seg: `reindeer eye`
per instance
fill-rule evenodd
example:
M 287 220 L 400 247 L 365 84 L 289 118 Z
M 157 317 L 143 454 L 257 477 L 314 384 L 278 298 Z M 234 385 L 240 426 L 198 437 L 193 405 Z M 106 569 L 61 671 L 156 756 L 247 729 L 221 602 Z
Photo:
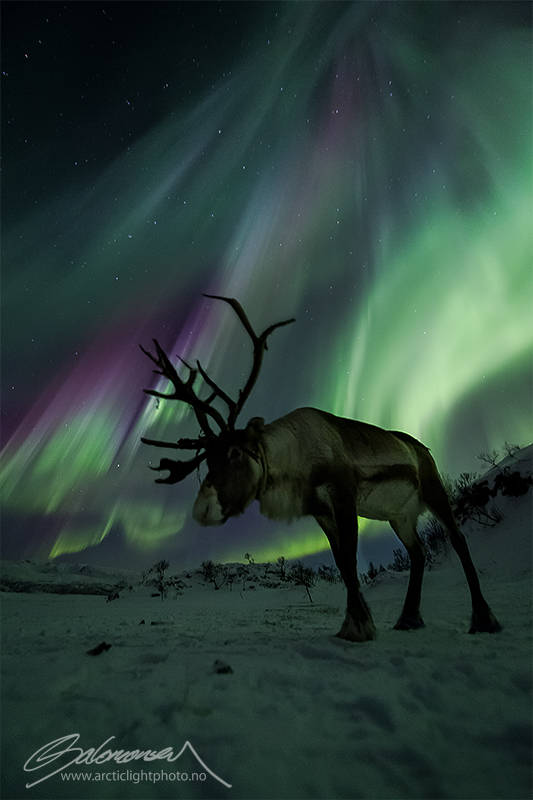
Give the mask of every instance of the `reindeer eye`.
M 241 456 L 241 449 L 235 446 L 231 446 L 228 452 L 228 459 L 231 461 L 236 461 L 240 460 Z

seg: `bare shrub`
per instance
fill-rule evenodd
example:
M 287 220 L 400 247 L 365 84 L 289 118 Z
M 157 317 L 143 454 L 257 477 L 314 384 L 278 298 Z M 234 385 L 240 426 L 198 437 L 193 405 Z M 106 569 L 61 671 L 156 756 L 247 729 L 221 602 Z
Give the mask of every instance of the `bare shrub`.
M 277 567 L 280 580 L 284 581 L 287 577 L 287 568 L 286 561 L 285 557 L 281 556 L 276 560 L 276 567 Z
M 215 590 L 219 590 L 228 580 L 230 574 L 230 570 L 226 565 L 215 563 L 211 560 L 202 562 L 201 567 L 201 571 L 204 581 L 212 584 Z
M 339 570 L 334 566 L 323 564 L 318 567 L 318 578 L 328 583 L 339 583 L 342 579 Z
M 410 559 L 408 554 L 405 548 L 402 545 L 401 547 L 393 549 L 393 560 L 389 564 L 387 568 L 393 571 L 402 572 L 410 569 Z
M 300 560 L 292 566 L 288 575 L 288 579 L 297 586 L 303 586 L 306 590 L 310 602 L 313 602 L 312 597 L 309 589 L 314 586 L 316 582 L 316 574 L 312 568 L 305 567 Z
M 163 601 L 166 598 L 170 589 L 174 589 L 177 595 L 181 594 L 186 585 L 178 576 L 168 576 L 166 572 L 169 566 L 169 562 L 165 560 L 160 560 L 142 574 L 142 583 L 146 585 L 154 587 Z

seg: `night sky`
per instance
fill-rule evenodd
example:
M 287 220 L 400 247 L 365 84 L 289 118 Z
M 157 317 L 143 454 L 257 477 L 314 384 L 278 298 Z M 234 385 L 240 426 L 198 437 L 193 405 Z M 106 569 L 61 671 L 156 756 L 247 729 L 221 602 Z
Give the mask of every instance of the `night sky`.
M 202 291 L 239 298 L 257 330 L 294 315 L 297 323 L 273 332 L 259 381 L 240 419 L 261 415 L 269 421 L 303 404 L 413 434 L 430 447 L 444 474 L 481 468 L 475 454 L 510 441 L 522 445 L 531 441 L 532 363 L 531 89 L 530 4 L 506 2 L 294 3 L 4 2 L 2 46 L 3 209 L 2 464 L 5 556 L 43 559 L 71 553 L 76 559 L 147 566 L 164 555 L 178 568 L 209 558 L 236 560 L 249 550 L 258 560 L 309 555 L 327 547 L 325 537 L 311 518 L 289 526 L 263 520 L 255 510 L 221 528 L 201 529 L 190 518 L 198 480 L 195 473 L 178 486 L 155 486 L 148 464 L 157 464 L 162 453 L 139 443 L 142 435 L 166 439 L 199 435 L 193 416 L 175 403 L 148 398 L 141 389 L 156 386 L 150 363 L 137 347 L 156 337 L 172 356 L 201 361 L 214 379 L 235 396 L 251 364 L 251 345 L 229 306 L 202 297 Z M 367 558 L 384 527 L 367 525 L 361 537 Z M 389 551 L 397 542 L 387 533 Z

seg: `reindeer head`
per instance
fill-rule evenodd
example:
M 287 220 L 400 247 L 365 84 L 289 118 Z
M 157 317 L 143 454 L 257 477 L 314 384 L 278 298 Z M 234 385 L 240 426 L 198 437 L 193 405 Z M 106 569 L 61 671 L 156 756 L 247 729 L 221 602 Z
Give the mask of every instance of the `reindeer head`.
M 253 342 L 253 365 L 246 383 L 235 401 L 212 380 L 198 362 L 195 369 L 180 359 L 189 371 L 188 380 L 182 380 L 159 343 L 154 339 L 155 355 L 140 347 L 158 368 L 153 371 L 167 378 L 175 389 L 168 395 L 152 389 L 145 389 L 145 393 L 160 398 L 175 399 L 192 406 L 202 434 L 196 439 L 181 439 L 174 443 L 142 438 L 143 443 L 159 447 L 196 451 L 196 456 L 188 461 L 177 461 L 167 458 L 161 459 L 159 466 L 151 469 L 170 472 L 167 477 L 156 479 L 157 483 L 178 483 L 207 459 L 208 473 L 201 486 L 193 508 L 193 518 L 202 525 L 222 525 L 229 517 L 241 514 L 258 494 L 264 473 L 264 461 L 261 441 L 264 419 L 257 417 L 253 418 L 244 429 L 235 429 L 236 420 L 258 377 L 268 336 L 278 327 L 291 323 L 292 319 L 273 324 L 258 336 L 253 329 L 240 303 L 235 299 L 210 295 L 203 296 L 222 300 L 231 305 Z M 211 390 L 210 395 L 203 401 L 193 389 L 198 372 Z M 217 396 L 228 406 L 227 418 L 212 404 Z M 218 427 L 218 432 L 213 431 L 211 425 L 214 421 Z
M 220 435 L 214 443 L 207 447 L 206 453 L 208 473 L 201 486 L 193 508 L 193 518 L 202 525 L 221 525 L 230 517 L 240 515 L 257 496 L 264 474 L 260 439 L 265 420 L 256 417 L 249 422 L 245 429 L 237 430 Z

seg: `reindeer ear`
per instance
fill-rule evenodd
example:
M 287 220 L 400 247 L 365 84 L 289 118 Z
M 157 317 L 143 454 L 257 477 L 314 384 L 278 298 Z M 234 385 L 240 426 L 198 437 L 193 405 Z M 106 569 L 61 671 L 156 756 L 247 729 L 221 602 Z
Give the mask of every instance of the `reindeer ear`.
M 249 421 L 246 427 L 246 432 L 251 434 L 256 437 L 263 433 L 265 422 L 264 418 L 260 417 L 252 417 Z

